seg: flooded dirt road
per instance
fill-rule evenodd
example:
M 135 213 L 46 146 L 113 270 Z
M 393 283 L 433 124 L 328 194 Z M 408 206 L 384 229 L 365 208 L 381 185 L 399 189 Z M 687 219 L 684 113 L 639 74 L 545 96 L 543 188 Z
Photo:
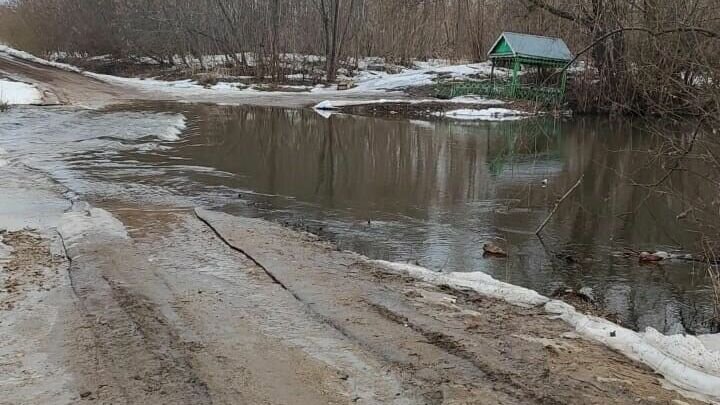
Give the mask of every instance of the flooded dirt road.
M 678 232 L 692 227 L 693 219 L 677 219 L 688 207 L 680 200 L 629 185 L 630 181 L 652 183 L 661 169 L 653 165 L 653 152 L 658 140 L 641 132 L 633 123 L 591 119 L 544 119 L 494 123 L 462 124 L 339 116 L 325 119 L 310 111 L 246 107 L 166 106 L 160 120 L 150 120 L 156 106 L 103 115 L 104 124 L 112 128 L 131 118 L 148 127 L 131 141 L 108 133 L 97 146 L 88 141 L 84 151 L 69 154 L 63 174 L 71 177 L 73 188 L 102 199 L 106 194 L 126 193 L 138 200 L 174 201 L 211 206 L 233 214 L 257 216 L 316 233 L 346 248 L 376 259 L 417 263 L 437 271 L 486 272 L 501 280 L 550 295 L 566 289 L 591 291 L 598 310 L 631 328 L 642 330 L 648 325 L 666 333 L 716 331 L 711 284 L 703 263 L 675 260 L 656 265 L 644 265 L 627 252 L 644 250 L 689 253 L 702 252 L 692 232 Z M 558 198 L 584 174 L 586 181 L 549 223 L 540 240 L 533 233 Z M 175 122 L 185 116 L 187 127 L 174 143 L 150 137 L 156 126 Z M 484 258 L 482 245 L 493 240 L 509 249 L 509 259 Z M 676 183 L 685 185 L 683 197 L 689 201 L 706 195 L 680 177 Z
M 624 209 L 635 197 L 610 189 L 602 169 L 618 159 L 630 165 L 638 156 L 614 156 L 621 145 L 599 136 L 581 137 L 581 133 L 604 134 L 608 123 L 542 121 L 526 127 L 502 124 L 462 125 L 337 116 L 326 119 L 304 110 L 155 104 L 91 111 L 68 108 L 14 108 L 0 117 L 0 172 L 5 180 L 1 186 L 0 219 L 11 234 L 4 238 L 3 262 L 27 264 L 3 266 L 2 355 L 2 401 L 9 403 L 140 403 L 228 403 L 308 404 L 327 403 L 517 404 L 644 403 L 694 403 L 663 387 L 656 374 L 606 347 L 580 338 L 566 323 L 549 317 L 540 307 L 522 308 L 472 292 L 434 285 L 390 271 L 350 251 L 393 261 L 415 260 L 437 271 L 485 271 L 502 280 L 546 290 L 564 286 L 590 286 L 603 308 L 618 308 L 646 321 L 637 326 L 658 324 L 655 311 L 644 305 L 644 293 L 671 310 L 688 297 L 706 303 L 701 277 L 678 276 L 680 288 L 667 282 L 667 274 L 688 270 L 685 263 L 646 269 L 611 253 L 623 244 L 671 244 L 648 228 L 655 225 L 649 219 L 631 233 L 618 232 L 633 223 L 608 224 L 590 214 L 613 204 L 594 204 L 600 194 Z M 595 173 L 595 181 L 548 227 L 547 251 L 528 235 L 556 194 L 581 171 Z M 508 260 L 482 258 L 479 247 L 484 240 L 504 237 L 512 255 Z M 582 264 L 580 269 L 554 251 L 558 247 Z M 632 136 L 635 148 L 648 140 Z M 310 230 L 322 239 L 292 229 Z M 682 318 L 682 308 L 668 312 Z

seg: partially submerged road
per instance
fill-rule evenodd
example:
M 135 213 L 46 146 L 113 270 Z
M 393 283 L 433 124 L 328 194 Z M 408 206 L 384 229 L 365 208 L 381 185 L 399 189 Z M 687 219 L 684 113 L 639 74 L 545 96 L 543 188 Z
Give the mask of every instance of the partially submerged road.
M 59 104 L 95 108 L 99 108 L 111 104 L 135 101 L 174 101 L 216 104 L 249 105 L 276 107 L 299 108 L 314 105 L 325 100 L 373 100 L 378 98 L 378 92 L 273 92 L 267 91 L 241 92 L 237 90 L 215 90 L 202 88 L 198 86 L 173 87 L 135 79 L 129 79 L 83 72 L 69 71 L 31 61 L 18 58 L 0 50 L 0 78 L 6 76 L 12 79 L 35 85 L 41 92 L 44 104 Z M 382 92 L 383 97 L 392 96 L 393 99 L 402 99 L 408 96 L 401 92 Z
M 90 205 L 43 174 L 11 158 L 0 162 L 0 228 L 5 229 L 0 240 L 0 404 L 94 403 L 107 404 L 533 404 L 674 404 L 695 403 L 663 388 L 656 374 L 599 344 L 582 339 L 560 320 L 551 319 L 542 308 L 522 308 L 474 293 L 426 283 L 396 273 L 359 255 L 338 250 L 331 244 L 263 220 L 236 217 L 204 209 L 173 205 L 147 206 L 134 200 L 100 199 Z M 0 68 L 34 80 L 58 96 L 58 101 L 87 106 L 138 96 L 135 89 L 94 81 L 76 73 L 0 58 Z
M 29 83 L 34 85 L 39 89 L 42 96 L 42 103 L 50 105 L 57 104 L 75 105 L 89 107 L 99 107 L 115 102 L 137 98 L 138 94 L 130 89 L 117 86 L 86 76 L 76 72 L 63 70 L 14 57 L 0 51 L 0 77 L 5 76 L 15 80 Z
M 107 203 L 118 219 L 107 211 L 76 202 L 58 221 L 59 238 L 67 252 L 67 260 L 49 250 L 54 237 L 38 238 L 28 231 L 15 231 L 2 237 L 14 250 L 5 272 L 13 276 L 32 274 L 36 281 L 13 283 L 28 292 L 25 297 L 3 296 L 2 320 L 6 336 L 0 348 L 10 361 L 2 364 L 3 375 L 15 377 L 1 382 L 2 403 L 48 403 L 48 398 L 58 398 L 56 403 L 199 404 L 323 404 L 327 403 L 404 404 L 667 404 L 682 397 L 662 388 L 655 374 L 605 347 L 579 338 L 563 321 L 549 319 L 541 308 L 524 309 L 468 291 L 456 291 L 395 274 L 353 253 L 336 250 L 333 245 L 262 220 L 242 218 L 200 209 L 194 211 Z

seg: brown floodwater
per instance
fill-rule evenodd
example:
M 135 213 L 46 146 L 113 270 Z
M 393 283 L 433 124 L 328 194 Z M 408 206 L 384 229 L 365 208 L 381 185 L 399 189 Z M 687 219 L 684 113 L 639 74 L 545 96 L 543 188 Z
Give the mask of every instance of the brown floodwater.
M 110 191 L 141 200 L 148 196 L 213 207 L 233 214 L 263 217 L 319 234 L 346 248 L 377 259 L 416 263 L 441 272 L 486 272 L 503 281 L 529 287 L 549 296 L 562 288 L 589 291 L 603 311 L 617 316 L 626 326 L 641 329 L 649 325 L 667 333 L 687 331 L 697 333 L 715 331 L 712 287 L 704 264 L 676 259 L 655 265 L 640 265 L 636 257 L 623 254 L 631 250 L 699 253 L 698 235 L 687 219 L 676 219 L 687 207 L 685 202 L 704 197 L 703 185 L 681 173 L 670 178 L 679 197 L 630 183 L 654 183 L 665 171 L 655 156 L 663 141 L 646 133 L 638 123 L 601 118 L 537 119 L 501 122 L 456 123 L 445 121 L 429 122 L 336 115 L 325 119 L 311 110 L 291 110 L 274 108 L 158 105 L 133 109 L 183 112 L 188 126 L 178 142 L 160 142 L 159 147 L 121 150 L 111 155 L 100 149 L 76 153 L 66 160 L 96 182 L 82 191 L 100 198 Z M 585 181 L 564 202 L 538 239 L 533 233 L 555 203 L 582 175 Z M 495 240 L 509 251 L 508 259 L 483 257 L 482 245 Z

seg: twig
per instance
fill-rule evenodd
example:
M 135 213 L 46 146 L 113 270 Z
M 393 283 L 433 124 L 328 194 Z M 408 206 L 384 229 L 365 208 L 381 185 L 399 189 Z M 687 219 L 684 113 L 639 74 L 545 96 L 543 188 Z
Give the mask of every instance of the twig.
M 550 75 L 543 82 L 543 86 L 551 79 L 570 68 L 581 56 L 589 51 L 602 42 L 615 35 L 630 31 L 638 31 L 646 33 L 653 37 L 659 37 L 670 34 L 677 33 L 698 33 L 712 39 L 716 39 L 720 38 L 720 33 L 699 27 L 679 27 L 658 31 L 654 31 L 644 27 L 622 27 L 607 33 L 596 39 L 589 45 L 584 48 L 578 53 L 574 57 L 571 61 L 566 64 L 563 68 Z
M 543 222 L 536 230 L 535 234 L 539 236 L 542 231 L 549 221 L 553 216 L 556 212 L 563 201 L 569 197 L 574 191 L 576 189 L 580 186 L 584 178 L 584 173 L 573 186 L 556 202 L 554 207 L 548 216 Z

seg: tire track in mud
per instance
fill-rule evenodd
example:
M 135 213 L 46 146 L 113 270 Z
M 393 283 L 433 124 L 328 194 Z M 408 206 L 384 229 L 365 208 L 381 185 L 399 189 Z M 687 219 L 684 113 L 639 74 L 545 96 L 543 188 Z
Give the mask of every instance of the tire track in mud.
M 114 403 L 138 403 L 171 404 L 179 403 L 210 404 L 212 400 L 206 384 L 194 373 L 190 354 L 195 348 L 183 341 L 158 308 L 148 299 L 132 292 L 114 280 L 118 273 L 134 272 L 143 266 L 130 241 L 102 235 L 102 230 L 93 230 L 79 239 L 75 238 L 70 244 L 60 229 L 69 267 L 69 276 L 80 314 L 69 314 L 68 340 L 74 343 L 68 347 L 68 360 L 79 378 L 79 388 L 83 399 Z
M 427 404 L 438 404 L 459 400 L 463 403 L 490 403 L 523 404 L 534 398 L 516 387 L 488 379 L 486 373 L 470 361 L 454 353 L 445 346 L 429 339 L 419 330 L 415 330 L 406 322 L 401 322 L 378 312 L 379 306 L 371 305 L 366 298 L 370 296 L 383 300 L 381 290 L 394 295 L 390 290 L 385 290 L 381 284 L 370 283 L 362 277 L 351 281 L 357 283 L 357 287 L 333 288 L 326 291 L 322 286 L 313 287 L 311 292 L 296 284 L 287 290 L 318 319 L 342 334 L 379 361 L 402 381 L 403 387 Z M 262 263 L 267 259 L 253 255 L 250 250 L 241 248 L 237 240 L 229 240 L 212 222 L 218 218 L 208 219 L 203 216 L 212 214 L 208 211 L 200 211 L 196 209 L 194 214 L 227 244 L 232 250 L 241 251 L 256 263 Z M 357 257 L 339 252 L 337 257 L 316 256 L 319 260 L 312 265 L 318 268 L 334 268 L 330 272 L 334 273 L 338 267 L 344 267 L 348 260 L 357 261 Z M 273 279 L 286 278 L 289 282 L 285 286 L 298 281 L 287 274 L 288 269 L 277 268 L 280 274 L 274 274 Z M 260 246 L 266 240 L 284 240 L 280 235 L 263 235 L 267 230 L 259 231 Z M 303 260 L 292 270 L 304 275 L 307 264 Z M 305 245 L 311 255 L 317 255 L 316 246 L 306 240 Z M 297 249 L 295 237 L 292 241 L 286 240 L 289 252 Z M 264 272 L 274 272 L 264 265 Z M 388 342 L 383 334 L 393 337 Z M 297 235 L 294 231 L 284 230 Z M 248 219 L 234 218 L 240 221 Z M 268 225 L 273 228 L 280 225 Z M 347 300 L 354 301 L 350 305 Z
M 405 390 L 420 398 L 420 403 L 542 404 L 637 403 L 666 404 L 682 397 L 682 403 L 696 403 L 661 387 L 656 374 L 606 347 L 580 338 L 568 325 L 535 308 L 523 308 L 470 291 L 451 290 L 447 287 L 433 285 L 382 269 L 350 252 L 339 252 L 331 245 L 264 220 L 232 216 L 220 212 L 197 209 L 195 213 L 211 225 L 215 234 L 221 234 L 224 242 L 241 249 L 271 272 L 318 318 L 353 341 L 365 352 L 397 376 Z
M 503 372 L 496 367 L 482 360 L 470 351 L 466 350 L 465 346 L 459 341 L 448 334 L 426 327 L 404 315 L 379 303 L 369 302 L 367 303 L 380 314 L 390 320 L 406 326 L 417 332 L 427 339 L 427 342 L 453 355 L 468 361 L 480 370 L 494 383 L 495 387 L 510 395 L 514 396 L 525 403 L 532 403 L 548 405 L 563 405 L 561 401 L 526 390 L 523 383 L 516 380 L 512 374 Z

